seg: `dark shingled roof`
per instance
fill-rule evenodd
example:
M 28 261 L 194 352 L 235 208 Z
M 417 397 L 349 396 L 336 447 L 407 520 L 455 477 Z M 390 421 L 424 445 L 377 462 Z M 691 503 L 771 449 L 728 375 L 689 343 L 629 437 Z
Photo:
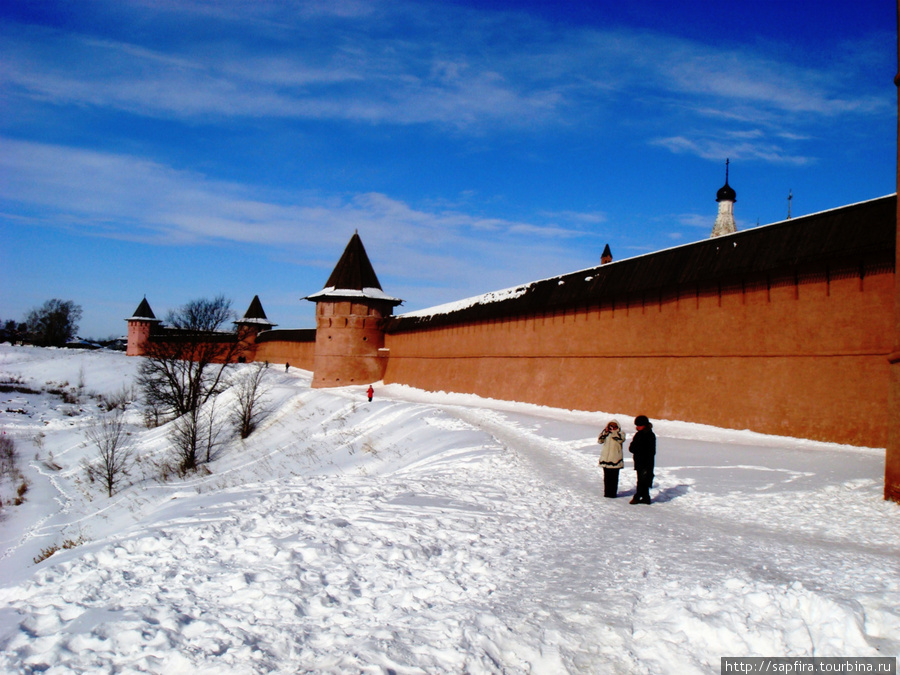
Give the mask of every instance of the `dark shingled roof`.
M 260 326 L 267 326 L 269 327 L 277 325 L 269 321 L 259 299 L 258 295 L 255 295 L 243 318 L 233 323 L 240 325 L 243 324 L 254 324 Z
M 596 306 L 605 302 L 644 298 L 650 300 L 672 293 L 741 285 L 745 283 L 774 283 L 780 280 L 802 278 L 812 274 L 864 274 L 871 270 L 893 270 L 896 233 L 896 194 L 885 197 L 665 250 L 523 285 L 506 293 L 496 293 L 509 296 L 493 302 L 480 302 L 476 299 L 468 306 L 431 315 L 422 309 L 411 316 L 391 318 L 388 331 L 397 331 L 551 311 L 572 307 Z
M 255 295 L 243 317 L 243 319 L 257 319 L 268 320 L 260 301 L 258 295 Z
M 375 273 L 358 233 L 354 233 L 337 264 L 324 287 L 338 290 L 362 290 L 366 288 L 382 288 Z
M 153 312 L 146 298 L 145 297 L 134 312 L 132 316 L 128 320 L 141 320 L 158 321 Z
M 363 299 L 367 302 L 387 303 L 391 307 L 401 304 L 403 300 L 386 295 L 380 284 L 358 234 L 355 232 L 323 289 L 304 298 L 313 302 Z

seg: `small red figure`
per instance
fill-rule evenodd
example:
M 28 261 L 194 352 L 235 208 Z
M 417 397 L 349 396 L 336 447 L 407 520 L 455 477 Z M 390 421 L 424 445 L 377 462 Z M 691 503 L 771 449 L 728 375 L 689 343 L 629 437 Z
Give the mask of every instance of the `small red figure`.
M 367 390 L 368 401 L 371 402 L 373 398 L 374 392 L 374 388 L 370 385 Z

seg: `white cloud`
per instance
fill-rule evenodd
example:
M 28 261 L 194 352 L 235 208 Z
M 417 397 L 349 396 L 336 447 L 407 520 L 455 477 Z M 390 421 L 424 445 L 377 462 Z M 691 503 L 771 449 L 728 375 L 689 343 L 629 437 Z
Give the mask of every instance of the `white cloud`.
M 365 237 L 367 245 L 382 251 L 387 270 L 399 278 L 419 278 L 425 283 L 481 269 L 483 273 L 533 268 L 536 261 L 563 260 L 569 256 L 556 240 L 581 234 L 548 223 L 515 221 L 452 210 L 425 210 L 379 193 L 330 196 L 307 194 L 292 202 L 260 199 L 254 195 L 254 187 L 210 179 L 195 172 L 182 171 L 140 158 L 0 138 L 0 172 L 9 179 L 0 182 L 0 197 L 7 206 L 8 217 L 33 225 L 71 229 L 86 235 L 137 241 L 156 245 L 233 243 L 294 250 L 299 262 L 331 258 L 356 229 Z M 43 214 L 39 220 L 26 215 L 34 211 Z
M 722 138 L 711 137 L 706 133 L 697 133 L 693 138 L 685 136 L 677 136 L 652 139 L 651 144 L 661 146 L 675 153 L 693 154 L 707 159 L 719 161 L 725 156 L 732 159 L 761 160 L 769 163 L 802 166 L 807 165 L 815 161 L 814 157 L 792 154 L 792 150 L 780 146 L 771 141 L 763 140 L 756 142 L 738 137 L 731 140 L 724 134 Z
M 196 40 L 148 38 L 142 44 L 8 25 L 3 34 L 7 65 L 1 77 L 9 90 L 60 103 L 106 107 L 154 117 L 199 118 L 264 117 L 343 120 L 382 124 L 436 124 L 474 132 L 487 125 L 517 128 L 569 124 L 601 117 L 628 97 L 633 106 L 646 99 L 645 108 L 634 113 L 634 122 L 648 125 L 660 106 L 682 110 L 685 136 L 690 118 L 718 117 L 722 122 L 763 124 L 780 134 L 797 134 L 800 122 L 882 110 L 884 102 L 853 94 L 846 82 L 846 64 L 839 72 L 778 60 L 745 46 L 720 48 L 665 34 L 593 28 L 561 28 L 518 13 L 489 12 L 438 4 L 347 1 L 336 3 L 213 2 L 124 4 L 150 26 L 167 27 L 173 22 L 214 21 L 217 31 L 205 31 Z M 755 152 L 760 159 L 779 153 Z

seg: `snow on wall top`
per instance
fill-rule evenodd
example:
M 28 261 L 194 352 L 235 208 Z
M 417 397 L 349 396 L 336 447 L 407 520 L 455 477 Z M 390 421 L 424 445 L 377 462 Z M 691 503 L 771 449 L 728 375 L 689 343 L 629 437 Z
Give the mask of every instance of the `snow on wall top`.
M 330 286 L 303 298 L 311 301 L 315 301 L 327 298 L 363 298 L 386 301 L 396 304 L 400 304 L 403 301 L 388 295 L 381 288 L 365 287 L 360 290 L 343 288 L 338 289 L 333 286 Z
M 521 297 L 534 282 L 528 284 L 490 292 L 480 295 L 432 307 L 397 315 L 404 318 L 410 317 L 427 317 L 451 313 L 477 305 L 485 305 Z

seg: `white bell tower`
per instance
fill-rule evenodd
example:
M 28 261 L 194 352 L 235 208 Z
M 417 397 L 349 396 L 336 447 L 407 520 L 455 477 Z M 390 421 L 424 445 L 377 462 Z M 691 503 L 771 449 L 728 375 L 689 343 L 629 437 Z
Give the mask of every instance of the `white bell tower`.
M 736 200 L 736 193 L 730 186 L 728 182 L 729 166 L 730 161 L 726 158 L 726 176 L 725 185 L 718 190 L 716 200 L 718 203 L 718 213 L 712 230 L 711 237 L 715 237 L 736 232 L 737 230 L 733 213 L 733 207 Z

